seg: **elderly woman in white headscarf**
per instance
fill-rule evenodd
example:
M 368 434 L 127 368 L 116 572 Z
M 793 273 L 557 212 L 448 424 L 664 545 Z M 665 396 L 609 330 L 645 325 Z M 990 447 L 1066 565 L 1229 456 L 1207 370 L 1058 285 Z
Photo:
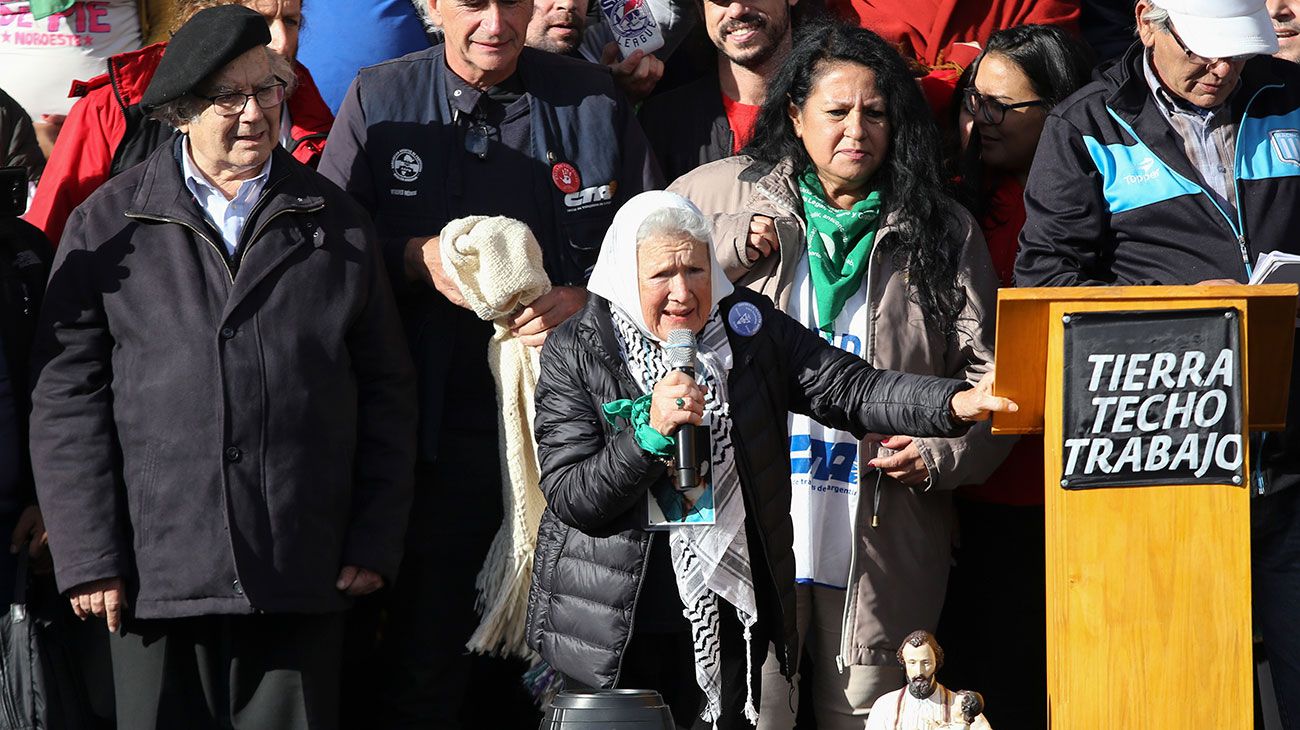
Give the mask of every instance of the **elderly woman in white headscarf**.
M 536 435 L 547 508 L 541 523 L 529 605 L 528 642 L 573 687 L 655 689 L 665 697 L 679 726 L 701 728 L 747 727 L 757 719 L 758 673 L 771 641 L 788 677 L 794 664 L 786 649 L 796 645 L 787 412 L 796 411 L 848 431 L 954 436 L 995 410 L 1015 409 L 1014 403 L 991 395 L 991 377 L 973 389 L 962 381 L 876 370 L 863 360 L 827 344 L 755 293 L 733 289 L 713 256 L 708 223 L 694 204 L 670 192 L 646 192 L 631 199 L 615 216 L 590 281 L 588 305 L 547 338 L 536 397 Z M 673 495 L 675 435 L 688 422 L 708 434 L 698 451 L 704 466 L 705 519 L 670 521 L 654 507 Z M 665 361 L 669 332 L 688 330 L 699 344 L 693 377 Z

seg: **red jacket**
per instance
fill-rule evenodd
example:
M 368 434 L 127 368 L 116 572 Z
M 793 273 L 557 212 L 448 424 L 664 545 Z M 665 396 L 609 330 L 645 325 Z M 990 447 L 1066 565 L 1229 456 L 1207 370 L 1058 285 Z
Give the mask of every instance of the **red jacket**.
M 982 46 L 993 31 L 1029 23 L 1062 25 L 1072 32 L 1078 32 L 1080 0 L 828 0 L 827 7 L 835 15 L 877 33 L 886 39 L 901 46 L 903 52 L 930 67 L 951 60 L 951 47 L 954 43 L 977 42 Z
M 108 61 L 108 72 L 89 81 L 73 83 L 69 96 L 82 97 L 70 110 L 24 219 L 44 231 L 49 240 L 57 246 L 69 214 L 110 177 L 114 156 L 127 136 L 127 109 L 138 103 L 161 60 L 166 43 L 157 43 L 140 49 L 112 56 Z M 314 167 L 322 152 L 334 119 L 306 68 L 295 63 L 299 87 L 288 101 L 294 158 Z

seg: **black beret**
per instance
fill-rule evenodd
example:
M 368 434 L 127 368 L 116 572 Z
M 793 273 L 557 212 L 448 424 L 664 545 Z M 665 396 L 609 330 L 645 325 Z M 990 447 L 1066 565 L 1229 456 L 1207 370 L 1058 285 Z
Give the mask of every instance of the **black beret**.
M 250 49 L 268 45 L 272 39 L 267 23 L 260 14 L 242 5 L 229 4 L 203 10 L 197 13 L 174 34 L 167 46 L 155 73 L 140 102 L 142 109 L 149 112 L 192 91 L 198 84 Z

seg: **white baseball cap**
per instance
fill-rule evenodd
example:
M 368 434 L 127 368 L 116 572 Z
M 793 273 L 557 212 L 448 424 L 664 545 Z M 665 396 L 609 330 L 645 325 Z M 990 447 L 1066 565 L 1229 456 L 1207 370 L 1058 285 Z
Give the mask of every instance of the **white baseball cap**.
M 1168 11 L 1173 28 L 1189 50 L 1206 58 L 1222 58 L 1258 54 L 1271 55 L 1280 50 L 1265 0 L 1154 0 L 1157 6 Z

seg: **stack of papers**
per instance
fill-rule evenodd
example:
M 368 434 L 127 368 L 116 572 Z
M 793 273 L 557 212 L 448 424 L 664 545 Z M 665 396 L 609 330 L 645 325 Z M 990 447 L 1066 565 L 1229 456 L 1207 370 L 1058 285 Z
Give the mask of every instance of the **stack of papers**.
M 1258 256 L 1249 284 L 1300 284 L 1300 255 L 1272 251 Z M 1300 309 L 1296 321 L 1296 328 L 1300 330 Z
M 1300 255 L 1290 254 L 1277 251 L 1272 251 L 1258 256 L 1249 284 L 1285 284 L 1289 283 L 1300 284 Z

